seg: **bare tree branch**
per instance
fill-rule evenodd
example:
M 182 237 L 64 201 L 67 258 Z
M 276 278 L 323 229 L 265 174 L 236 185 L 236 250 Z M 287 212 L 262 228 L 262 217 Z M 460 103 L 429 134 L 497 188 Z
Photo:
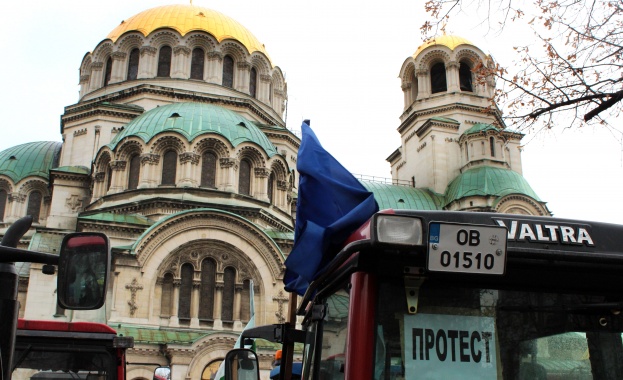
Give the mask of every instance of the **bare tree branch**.
M 480 70 L 476 75 L 494 75 L 502 86 L 496 90 L 493 101 L 503 106 L 505 118 L 513 129 L 520 130 L 527 128 L 550 128 L 556 125 L 579 127 L 584 124 L 608 125 L 607 121 L 621 114 L 623 110 L 623 92 L 621 84 L 623 80 L 623 2 L 619 0 L 535 0 L 520 3 L 521 9 L 511 0 L 473 0 L 468 3 L 472 8 L 477 4 L 491 28 L 497 24 L 499 34 L 511 23 L 523 23 L 530 28 L 541 45 L 517 47 L 517 58 L 512 66 L 506 67 L 496 67 L 492 70 Z M 443 28 L 463 7 L 464 0 L 427 0 L 426 9 L 433 18 L 422 29 L 424 35 Z

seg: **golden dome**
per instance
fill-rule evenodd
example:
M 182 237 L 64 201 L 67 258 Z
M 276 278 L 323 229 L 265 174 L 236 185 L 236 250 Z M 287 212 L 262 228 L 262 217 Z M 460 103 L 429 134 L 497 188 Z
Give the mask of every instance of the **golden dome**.
M 444 46 L 452 50 L 461 45 L 474 45 L 469 41 L 461 37 L 450 35 L 444 35 L 432 38 L 427 41 L 420 46 L 413 55 L 414 59 L 421 52 L 425 49 L 431 46 Z
M 183 36 L 192 31 L 204 31 L 212 35 L 220 42 L 226 39 L 235 39 L 245 46 L 250 53 L 257 51 L 262 52 L 268 57 L 264 47 L 250 31 L 233 19 L 223 14 L 210 9 L 191 5 L 167 5 L 146 10 L 124 21 L 106 36 L 114 42 L 125 33 L 131 31 L 137 31 L 146 36 L 157 29 L 168 28 L 176 30 Z

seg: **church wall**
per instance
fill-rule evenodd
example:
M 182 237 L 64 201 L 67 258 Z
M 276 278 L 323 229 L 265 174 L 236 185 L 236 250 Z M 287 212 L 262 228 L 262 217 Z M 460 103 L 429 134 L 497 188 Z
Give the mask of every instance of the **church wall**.
M 83 166 L 91 169 L 92 162 L 99 149 L 110 142 L 114 138 L 121 127 L 122 127 L 135 117 L 134 115 L 127 115 L 127 117 L 117 116 L 109 116 L 93 115 L 74 121 L 66 122 L 63 129 L 64 143 L 61 155 L 60 166 Z
M 42 271 L 43 264 L 31 263 L 29 274 L 28 295 L 27 303 L 24 306 L 24 318 L 31 319 L 50 319 L 56 314 L 56 276 L 43 274 Z
M 519 140 L 509 140 L 506 148 L 509 156 L 508 161 L 511 167 L 511 169 L 519 173 L 519 174 L 523 174 L 521 158 L 521 150 L 522 152 L 521 143 Z
M 54 187 L 50 213 L 46 225 L 49 228 L 54 228 L 64 230 L 75 230 L 78 213 L 84 210 L 84 207 L 88 204 L 90 196 L 88 179 L 86 176 L 82 177 L 67 176 L 63 177 L 59 175 L 55 175 L 53 183 Z

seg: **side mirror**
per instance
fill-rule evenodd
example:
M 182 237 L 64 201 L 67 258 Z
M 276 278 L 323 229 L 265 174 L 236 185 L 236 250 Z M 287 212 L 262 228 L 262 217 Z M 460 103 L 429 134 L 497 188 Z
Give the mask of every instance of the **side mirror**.
M 225 359 L 225 380 L 259 380 L 259 368 L 257 356 L 252 350 L 246 349 L 235 349 L 228 352 Z
M 111 258 L 109 243 L 107 236 L 101 233 L 73 233 L 65 236 L 62 243 L 59 258 L 57 283 L 58 305 L 64 309 L 79 310 L 92 310 L 101 308 L 105 301 Z
M 157 367 L 154 371 L 153 380 L 170 380 L 171 375 L 171 371 L 170 367 Z

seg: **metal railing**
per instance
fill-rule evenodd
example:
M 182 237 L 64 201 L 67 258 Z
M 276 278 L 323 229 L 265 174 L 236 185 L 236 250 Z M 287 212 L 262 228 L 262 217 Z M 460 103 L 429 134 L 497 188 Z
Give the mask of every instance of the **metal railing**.
M 373 176 L 361 174 L 357 174 L 353 173 L 353 176 L 359 180 L 369 182 L 379 183 L 386 184 L 402 186 L 412 187 L 412 181 L 395 179 L 383 177 Z

